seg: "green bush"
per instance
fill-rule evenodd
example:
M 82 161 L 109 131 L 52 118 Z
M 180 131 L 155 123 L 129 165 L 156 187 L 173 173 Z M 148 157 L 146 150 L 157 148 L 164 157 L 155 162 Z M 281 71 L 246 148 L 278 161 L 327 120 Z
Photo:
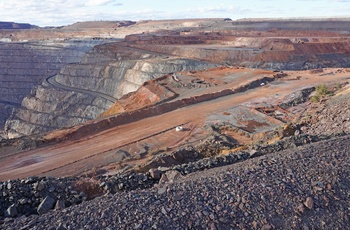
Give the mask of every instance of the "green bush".
M 322 84 L 317 86 L 316 87 L 316 94 L 320 96 L 323 96 L 328 94 L 329 93 L 327 89 L 326 85 Z
M 315 95 L 311 97 L 310 101 L 314 103 L 319 102 L 320 101 L 320 97 L 317 95 Z
M 315 95 L 310 98 L 310 101 L 314 103 L 319 102 L 324 98 L 327 96 L 333 96 L 334 94 L 333 92 L 329 91 L 328 90 L 326 85 L 325 84 L 321 84 L 321 85 L 316 86 L 316 91 Z

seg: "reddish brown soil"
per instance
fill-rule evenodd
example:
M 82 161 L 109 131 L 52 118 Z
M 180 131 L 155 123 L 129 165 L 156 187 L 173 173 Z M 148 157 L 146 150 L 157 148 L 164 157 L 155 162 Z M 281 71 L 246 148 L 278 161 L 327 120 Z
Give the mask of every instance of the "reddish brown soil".
M 153 105 L 153 104 L 157 103 L 174 98 L 177 96 L 175 93 L 160 85 L 157 81 L 152 80 L 147 82 L 136 91 L 136 92 L 125 95 L 114 104 L 111 108 L 101 115 L 101 117 L 105 117 L 114 114 L 130 111 Z

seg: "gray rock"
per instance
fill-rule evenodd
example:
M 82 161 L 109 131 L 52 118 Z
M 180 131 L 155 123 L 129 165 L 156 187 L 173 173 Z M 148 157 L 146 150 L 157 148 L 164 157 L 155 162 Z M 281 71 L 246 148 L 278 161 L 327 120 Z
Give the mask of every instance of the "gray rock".
M 17 207 L 15 204 L 12 204 L 5 212 L 5 216 L 14 217 L 18 214 Z
M 163 184 L 168 182 L 169 180 L 166 174 L 162 174 L 162 175 L 159 181 L 159 184 Z
M 153 168 L 149 170 L 150 175 L 153 179 L 158 180 L 160 179 L 161 175 L 161 171 L 157 169 Z
M 308 197 L 304 203 L 304 204 L 307 208 L 312 209 L 314 208 L 314 202 L 312 198 L 310 197 Z
M 38 214 L 40 214 L 41 215 L 46 213 L 52 209 L 53 209 L 53 208 L 55 204 L 55 200 L 52 198 L 48 196 L 47 196 L 39 205 L 37 209 Z
M 60 210 L 65 208 L 65 202 L 62 200 L 57 200 L 55 207 L 55 210 Z
M 8 182 L 7 187 L 8 190 L 11 190 L 12 186 L 11 182 Z
M 49 191 L 51 193 L 55 191 L 55 187 L 54 186 L 50 186 Z
M 35 183 L 34 185 L 34 189 L 37 191 L 42 191 L 45 187 L 45 182 L 40 181 L 40 182 Z
M 66 230 L 67 229 L 64 224 L 60 223 L 56 229 L 57 230 Z
M 168 171 L 165 173 L 168 180 L 168 181 L 172 183 L 173 182 L 176 180 L 178 180 L 181 176 L 180 172 L 179 172 L 175 170 L 170 170 L 172 171 Z
M 27 198 L 23 198 L 19 200 L 19 203 L 23 205 L 24 204 L 28 203 L 28 199 Z

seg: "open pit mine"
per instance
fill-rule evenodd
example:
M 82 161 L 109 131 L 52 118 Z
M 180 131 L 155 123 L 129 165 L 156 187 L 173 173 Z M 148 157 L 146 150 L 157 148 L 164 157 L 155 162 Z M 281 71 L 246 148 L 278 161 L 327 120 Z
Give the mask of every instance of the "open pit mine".
M 69 26 L 42 28 L 28 24 L 0 22 L 0 225 L 5 229 L 75 229 L 79 228 L 158 229 L 349 229 L 350 151 L 350 19 L 322 19 L 304 20 L 248 19 L 236 20 L 220 19 L 207 19 L 79 22 Z

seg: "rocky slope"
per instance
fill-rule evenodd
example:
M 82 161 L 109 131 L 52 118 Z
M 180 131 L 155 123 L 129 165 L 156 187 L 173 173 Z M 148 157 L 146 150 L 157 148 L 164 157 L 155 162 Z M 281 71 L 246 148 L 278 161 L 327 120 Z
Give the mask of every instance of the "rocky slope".
M 324 134 L 331 135 L 345 133 L 350 133 L 350 102 L 348 94 L 350 88 L 348 85 L 346 88 L 337 94 L 335 99 L 327 101 L 323 104 L 318 105 L 313 108 L 310 108 L 304 115 L 304 119 L 302 122 L 306 125 L 301 129 L 304 133 L 321 135 Z
M 9 138 L 45 132 L 59 128 L 76 125 L 88 120 L 96 118 L 113 104 L 113 98 L 117 99 L 130 92 L 135 91 L 146 81 L 155 78 L 159 77 L 165 74 L 187 70 L 195 70 L 209 68 L 216 66 L 215 64 L 194 60 L 182 58 L 170 58 L 161 54 L 126 47 L 112 43 L 109 44 L 97 46 L 83 57 L 79 63 L 66 65 L 53 79 L 59 84 L 52 85 L 49 81 L 45 81 L 40 85 L 34 88 L 29 96 L 23 99 L 22 106 L 16 109 L 7 121 L 4 129 L 6 134 Z M 100 94 L 111 96 L 110 100 L 100 97 Z
M 348 200 L 350 186 L 349 181 L 349 160 L 348 156 L 350 140 L 347 136 L 278 153 L 270 154 L 230 166 L 205 171 L 184 177 L 174 173 L 169 182 L 162 182 L 157 186 L 151 189 L 111 194 L 61 210 L 56 210 L 40 216 L 23 217 L 18 219 L 7 218 L 1 221 L 4 228 L 9 229 L 27 228 L 44 229 L 69 229 L 84 228 L 88 229 L 105 228 L 141 229 L 160 228 L 175 229 L 182 228 L 209 229 L 308 229 L 312 228 L 323 229 L 346 229 L 350 227 L 349 223 Z

